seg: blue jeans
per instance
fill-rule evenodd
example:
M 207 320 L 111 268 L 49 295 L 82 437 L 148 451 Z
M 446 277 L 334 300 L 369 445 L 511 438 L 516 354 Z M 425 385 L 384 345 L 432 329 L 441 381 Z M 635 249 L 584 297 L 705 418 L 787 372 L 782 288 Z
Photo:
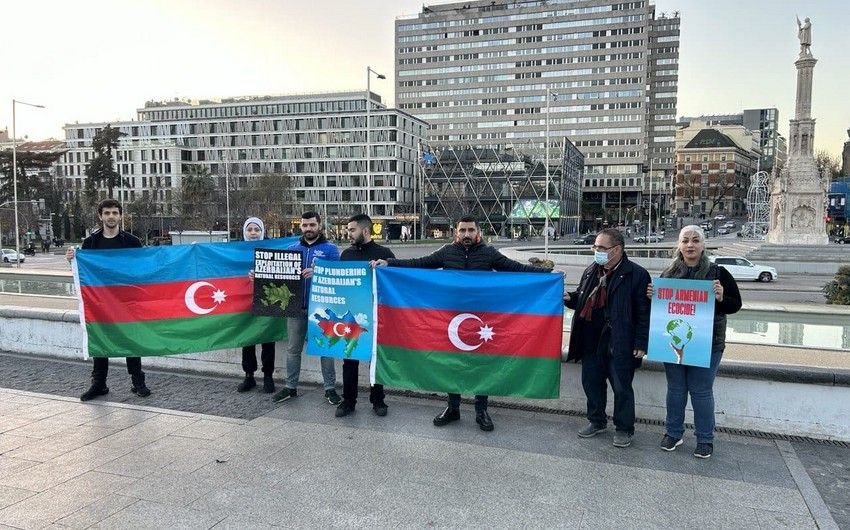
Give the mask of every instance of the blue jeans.
M 711 356 L 710 367 L 706 368 L 693 366 L 664 363 L 667 383 L 667 391 L 666 434 L 673 438 L 682 439 L 684 432 L 685 410 L 689 394 L 694 414 L 694 425 L 695 435 L 698 443 L 713 443 L 715 424 L 715 403 L 713 393 L 713 385 L 718 367 L 723 354 L 723 350 L 713 352 Z
M 297 389 L 300 374 L 302 355 L 305 345 L 307 329 L 307 317 L 306 310 L 301 318 L 293 317 L 287 319 L 288 325 L 287 368 L 287 375 L 285 381 L 285 387 L 291 389 Z M 330 390 L 335 388 L 335 370 L 334 359 L 330 357 L 320 357 L 320 361 L 323 380 L 323 385 L 325 390 Z

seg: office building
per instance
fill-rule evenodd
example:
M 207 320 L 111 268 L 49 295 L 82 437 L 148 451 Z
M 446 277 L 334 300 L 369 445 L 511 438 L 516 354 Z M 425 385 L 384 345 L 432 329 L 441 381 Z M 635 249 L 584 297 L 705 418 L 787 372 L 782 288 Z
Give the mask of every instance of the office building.
M 580 182 L 583 172 L 584 156 L 568 139 L 553 140 L 550 150 L 550 159 L 555 159 L 546 172 L 545 153 L 535 142 L 519 141 L 508 148 L 474 148 L 467 145 L 438 148 L 424 146 L 421 161 L 424 189 L 423 197 L 425 214 L 424 234 L 430 237 L 450 233 L 454 224 L 464 215 L 474 215 L 485 234 L 506 237 L 541 236 L 548 220 L 551 235 L 579 232 Z
M 395 25 L 396 55 L 396 106 L 429 122 L 428 141 L 435 146 L 470 146 L 498 149 L 529 140 L 543 146 L 548 122 L 551 139 L 568 138 L 585 156 L 582 207 L 584 218 L 623 219 L 624 209 L 637 205 L 652 183 L 655 193 L 668 193 L 674 165 L 674 141 L 678 75 L 679 13 L 656 15 L 654 6 L 645 1 L 621 2 L 590 0 L 478 1 L 425 6 L 418 15 L 398 18 Z M 652 180 L 646 178 L 651 168 Z
M 692 120 L 689 126 L 679 129 L 676 134 L 677 173 L 675 177 L 675 213 L 680 216 L 699 218 L 711 217 L 718 214 L 743 218 L 747 214 L 746 199 L 751 177 L 756 171 L 760 154 L 760 135 L 740 125 L 710 125 L 698 120 Z
M 779 132 L 779 114 L 777 108 L 763 108 L 761 109 L 747 109 L 737 114 L 713 115 L 706 115 L 695 117 L 681 117 L 677 123 L 679 127 L 686 127 L 694 120 L 698 120 L 710 126 L 721 125 L 738 125 L 758 133 L 761 156 L 759 162 L 759 169 L 772 174 L 774 167 L 781 168 L 787 159 L 787 141 Z
M 159 218 L 167 220 L 163 230 L 179 228 L 178 195 L 185 173 L 211 174 L 220 190 L 237 191 L 255 185 L 258 179 L 279 177 L 282 183 L 274 192 L 288 191 L 290 211 L 276 213 L 286 218 L 279 232 L 287 232 L 299 222 L 299 210 L 314 209 L 338 226 L 352 214 L 369 210 L 377 222 L 392 232 L 401 230 L 396 218 L 405 219 L 412 215 L 418 144 L 422 140 L 427 124 L 407 113 L 385 107 L 379 95 L 370 94 L 369 156 L 367 152 L 366 91 L 286 96 L 237 97 L 219 100 L 148 102 L 137 111 L 137 120 L 110 124 L 124 133 L 114 157 L 116 168 L 125 181 L 115 194 L 127 204 L 141 199 L 155 202 Z M 65 128 L 68 151 L 57 165 L 67 201 L 85 189 L 85 169 L 93 154 L 90 141 L 107 123 L 66 124 Z M 223 208 L 215 226 L 222 229 Z M 97 193 L 104 198 L 107 189 L 101 185 Z

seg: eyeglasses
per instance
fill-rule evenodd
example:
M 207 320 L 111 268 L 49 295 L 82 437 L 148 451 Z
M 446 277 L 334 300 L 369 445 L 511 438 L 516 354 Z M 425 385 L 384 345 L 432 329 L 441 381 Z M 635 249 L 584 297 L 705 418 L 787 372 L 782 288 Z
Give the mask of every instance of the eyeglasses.
M 598 245 L 593 245 L 592 244 L 591 249 L 595 251 L 601 251 L 606 252 L 615 248 L 620 245 L 615 245 L 610 247 L 606 247 Z

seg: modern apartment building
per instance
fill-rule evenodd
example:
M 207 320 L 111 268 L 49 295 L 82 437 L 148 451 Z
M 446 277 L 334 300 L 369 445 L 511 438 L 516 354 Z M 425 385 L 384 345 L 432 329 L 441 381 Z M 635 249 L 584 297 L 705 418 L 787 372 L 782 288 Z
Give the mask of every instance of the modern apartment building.
M 426 131 L 427 123 L 406 113 L 385 107 L 378 95 L 370 94 L 369 122 L 367 139 L 367 99 L 364 91 L 309 95 L 240 97 L 219 100 L 148 102 L 137 111 L 137 120 L 111 123 L 124 134 L 115 155 L 116 169 L 124 178 L 125 186 L 115 192 L 126 203 L 149 197 L 156 202 L 160 216 L 172 224 L 177 214 L 176 194 L 186 173 L 200 168 L 216 178 L 219 187 L 230 181 L 230 191 L 244 188 L 254 179 L 269 175 L 286 176 L 297 208 L 316 210 L 332 222 L 341 222 L 345 217 L 368 210 L 386 229 L 400 231 L 400 220 L 409 218 L 413 210 L 418 145 Z M 91 146 L 92 138 L 107 123 L 86 123 L 65 125 L 68 151 L 59 162 L 57 174 L 68 201 L 84 189 L 85 169 L 93 154 Z M 107 193 L 102 186 L 99 191 L 102 198 Z
M 710 126 L 719 125 L 739 125 L 758 133 L 761 156 L 759 162 L 759 169 L 770 173 L 776 165 L 781 167 L 787 159 L 787 141 L 779 132 L 779 113 L 777 108 L 762 108 L 760 109 L 745 109 L 742 113 L 721 115 L 707 115 L 695 117 L 680 117 L 677 123 L 679 127 L 687 127 L 694 119 L 704 122 Z
M 568 138 L 585 156 L 582 204 L 584 218 L 624 219 L 623 210 L 638 205 L 652 182 L 654 195 L 669 193 L 674 164 L 674 142 L 678 75 L 679 13 L 656 15 L 654 6 L 645 1 L 617 2 L 598 0 L 479 0 L 467 2 L 425 6 L 418 15 L 398 18 L 395 25 L 396 55 L 396 106 L 429 122 L 428 141 L 435 146 L 469 145 L 497 149 L 530 139 L 543 147 L 548 124 L 550 138 Z

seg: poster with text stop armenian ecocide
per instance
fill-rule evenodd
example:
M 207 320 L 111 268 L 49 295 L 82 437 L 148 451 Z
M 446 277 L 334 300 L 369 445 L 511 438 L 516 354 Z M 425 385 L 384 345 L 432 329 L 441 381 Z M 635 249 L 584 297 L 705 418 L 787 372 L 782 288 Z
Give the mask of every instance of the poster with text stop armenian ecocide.
M 654 293 L 652 301 L 647 359 L 660 362 L 705 367 L 710 366 L 715 300 L 712 281 L 663 278 L 653 279 Z
M 373 322 L 374 309 L 372 269 L 367 262 L 338 262 L 318 259 L 314 264 L 308 304 L 308 320 L 306 353 L 310 355 L 334 357 L 362 361 L 370 361 L 372 357 L 374 329 Z

